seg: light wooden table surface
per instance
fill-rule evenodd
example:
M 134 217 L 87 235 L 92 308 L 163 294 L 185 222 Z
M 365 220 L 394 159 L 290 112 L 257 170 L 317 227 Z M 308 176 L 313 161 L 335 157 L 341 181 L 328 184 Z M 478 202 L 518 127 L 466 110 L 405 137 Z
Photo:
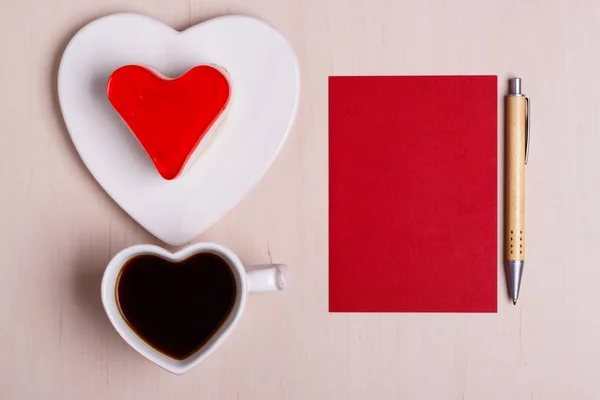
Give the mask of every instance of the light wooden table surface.
M 326 0 L 126 0 L 0 0 L 0 318 L 0 398 L 7 399 L 572 399 L 600 398 L 600 78 L 600 3 L 594 1 Z M 302 69 L 302 98 L 297 123 L 285 148 L 261 183 L 228 215 L 198 238 L 228 245 L 249 264 L 272 260 L 291 264 L 295 277 L 294 286 L 280 294 L 250 296 L 242 322 L 226 343 L 204 363 L 181 377 L 160 370 L 128 347 L 112 329 L 100 306 L 99 287 L 101 272 L 111 256 L 128 245 L 156 241 L 118 208 L 93 180 L 78 157 L 65 131 L 56 99 L 56 67 L 65 44 L 78 28 L 101 15 L 123 11 L 143 13 L 181 29 L 214 16 L 236 12 L 259 17 L 279 28 L 295 47 Z M 532 98 L 532 145 L 527 174 L 528 257 L 520 301 L 515 308 L 508 300 L 499 263 L 499 312 L 486 315 L 388 314 L 329 314 L 327 310 L 328 207 L 327 182 L 327 76 L 334 74 L 465 74 L 498 74 L 501 94 L 506 90 L 506 78 L 514 74 L 522 75 L 524 91 Z

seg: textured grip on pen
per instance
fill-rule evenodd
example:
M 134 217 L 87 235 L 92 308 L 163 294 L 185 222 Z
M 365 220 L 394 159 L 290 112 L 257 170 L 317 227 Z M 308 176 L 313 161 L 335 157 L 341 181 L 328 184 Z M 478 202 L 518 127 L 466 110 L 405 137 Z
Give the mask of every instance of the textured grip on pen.
M 508 96 L 506 102 L 507 111 L 506 130 L 506 186 L 505 191 L 506 195 L 505 214 L 505 255 L 507 260 L 524 260 L 525 248 L 525 228 L 524 224 L 525 204 L 525 146 L 526 128 L 525 124 L 526 118 L 526 98 L 522 96 Z

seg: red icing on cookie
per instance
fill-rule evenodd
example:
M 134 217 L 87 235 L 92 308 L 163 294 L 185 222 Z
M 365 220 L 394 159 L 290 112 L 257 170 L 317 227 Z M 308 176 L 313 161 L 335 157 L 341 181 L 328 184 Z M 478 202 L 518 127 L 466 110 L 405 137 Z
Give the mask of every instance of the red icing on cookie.
M 128 65 L 120 68 L 113 72 L 107 83 L 107 91 L 108 99 L 136 137 L 151 159 L 159 173 L 164 179 L 171 180 L 180 175 L 194 151 L 203 139 L 227 108 L 231 93 L 230 84 L 225 74 L 215 67 L 205 65 L 197 66 L 175 79 L 164 78 L 148 68 L 136 65 Z

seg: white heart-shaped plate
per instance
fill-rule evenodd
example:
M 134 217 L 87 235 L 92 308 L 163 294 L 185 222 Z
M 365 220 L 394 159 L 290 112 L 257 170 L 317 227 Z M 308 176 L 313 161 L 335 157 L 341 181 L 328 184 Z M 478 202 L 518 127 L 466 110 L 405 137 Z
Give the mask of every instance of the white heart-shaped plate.
M 58 97 L 67 129 L 78 152 L 89 171 L 115 202 L 143 227 L 163 241 L 172 245 L 181 245 L 192 240 L 236 205 L 263 176 L 281 149 L 291 129 L 299 101 L 299 68 L 297 58 L 291 46 L 279 32 L 260 20 L 243 16 L 225 16 L 206 21 L 181 32 L 150 18 L 135 14 L 115 14 L 95 20 L 84 27 L 73 37 L 63 54 L 58 73 Z M 119 67 L 128 64 L 140 64 L 152 66 L 167 76 L 176 77 L 198 64 L 218 64 L 229 72 L 232 85 L 232 101 L 226 120 L 221 124 L 211 144 L 187 174 L 174 181 L 163 181 L 140 145 L 110 104 L 106 96 L 106 82 L 111 73 Z

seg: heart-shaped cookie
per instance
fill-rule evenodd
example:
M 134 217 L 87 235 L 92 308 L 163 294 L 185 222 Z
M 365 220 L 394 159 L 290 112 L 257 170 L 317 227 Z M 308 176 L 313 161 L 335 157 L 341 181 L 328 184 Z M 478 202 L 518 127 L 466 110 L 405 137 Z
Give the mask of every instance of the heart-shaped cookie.
M 95 20 L 80 30 L 65 49 L 58 72 L 58 96 L 66 127 L 78 153 L 93 176 L 114 201 L 143 227 L 163 241 L 172 245 L 182 245 L 192 240 L 236 205 L 263 176 L 284 144 L 295 117 L 299 99 L 299 70 L 296 55 L 286 39 L 272 27 L 257 19 L 241 16 L 227 16 L 209 20 L 180 32 L 150 18 L 134 14 L 115 14 Z M 143 149 L 107 99 L 106 86 L 109 76 L 124 65 L 148 65 L 170 77 L 180 76 L 193 67 L 206 64 L 220 66 L 229 73 L 232 95 L 226 119 L 219 127 L 210 144 L 188 171 L 177 179 L 167 181 L 161 177 Z
M 169 79 L 147 67 L 136 65 L 128 65 L 119 68 L 111 74 L 107 86 L 107 95 L 110 102 L 138 140 L 163 178 L 169 180 L 174 179 L 192 164 L 209 142 L 212 135 L 226 113 L 231 93 L 229 81 L 225 71 L 215 66 L 208 65 L 196 66 L 175 79 Z

